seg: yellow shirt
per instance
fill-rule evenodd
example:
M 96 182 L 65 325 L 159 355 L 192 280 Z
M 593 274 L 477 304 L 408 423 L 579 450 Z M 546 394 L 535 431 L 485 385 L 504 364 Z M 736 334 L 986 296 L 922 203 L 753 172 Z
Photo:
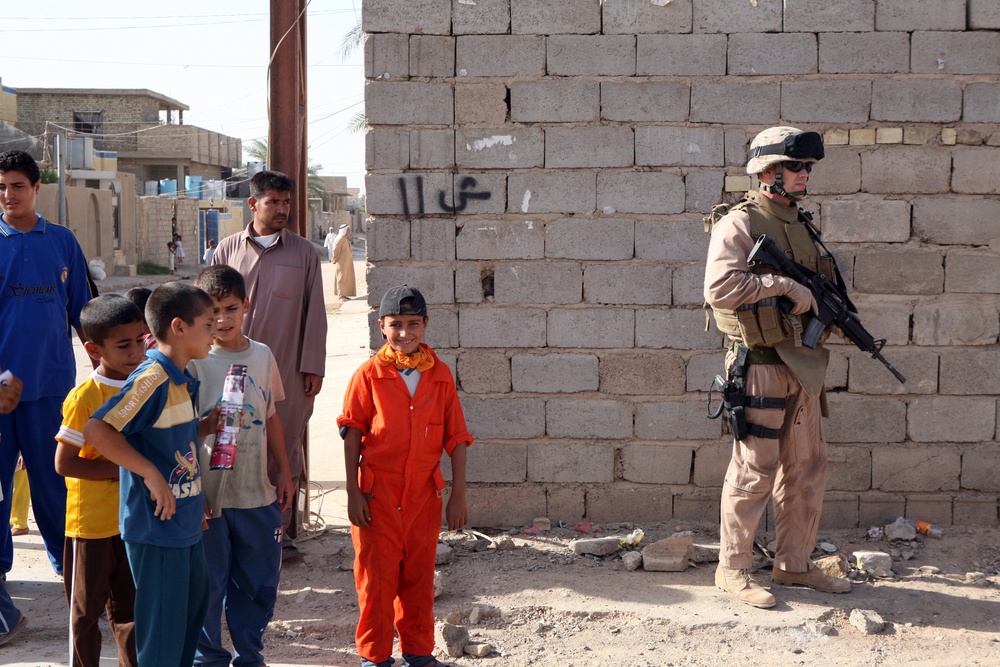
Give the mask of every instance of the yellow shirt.
M 120 534 L 119 523 L 119 480 L 88 480 L 66 477 L 67 496 L 65 536 L 89 539 L 102 539 Z M 63 420 L 55 439 L 79 449 L 79 456 L 91 460 L 106 460 L 96 449 L 84 442 L 82 431 L 87 421 L 96 410 L 118 393 L 125 382 L 113 380 L 100 375 L 95 369 L 88 378 L 69 393 L 62 406 Z

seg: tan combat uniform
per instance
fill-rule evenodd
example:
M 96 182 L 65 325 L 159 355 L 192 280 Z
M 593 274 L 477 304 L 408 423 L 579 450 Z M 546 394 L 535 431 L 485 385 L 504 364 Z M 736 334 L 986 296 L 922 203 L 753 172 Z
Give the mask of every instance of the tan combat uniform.
M 808 572 L 815 543 L 825 487 L 826 451 L 822 421 L 821 395 L 829 353 L 820 345 L 814 350 L 798 345 L 792 333 L 772 347 L 767 344 L 747 370 L 746 395 L 786 399 L 785 409 L 747 409 L 747 420 L 766 428 L 781 429 L 777 439 L 748 435 L 742 440 L 735 440 L 732 457 L 726 475 L 721 502 L 721 565 L 738 570 L 751 569 L 753 538 L 769 498 L 773 497 L 777 540 L 776 567 L 788 572 Z M 733 210 L 714 225 L 708 254 L 704 290 L 707 303 L 713 308 L 717 324 L 732 342 L 741 340 L 734 312 L 739 306 L 788 293 L 793 281 L 785 276 L 773 274 L 771 267 L 761 267 L 759 274 L 747 266 L 747 258 L 755 242 L 751 232 L 764 233 L 798 262 L 812 269 L 833 273 L 798 217 L 799 208 L 776 203 L 759 192 L 749 192 L 747 209 Z M 735 358 L 731 348 L 726 357 L 727 370 Z

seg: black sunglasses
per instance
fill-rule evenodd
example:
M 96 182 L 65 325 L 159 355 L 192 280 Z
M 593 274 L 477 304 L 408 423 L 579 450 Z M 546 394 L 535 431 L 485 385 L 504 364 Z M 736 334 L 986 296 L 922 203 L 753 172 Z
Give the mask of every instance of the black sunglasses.
M 780 164 L 785 168 L 794 173 L 800 172 L 804 169 L 807 173 L 811 173 L 813 167 L 812 163 L 800 161 L 784 161 Z

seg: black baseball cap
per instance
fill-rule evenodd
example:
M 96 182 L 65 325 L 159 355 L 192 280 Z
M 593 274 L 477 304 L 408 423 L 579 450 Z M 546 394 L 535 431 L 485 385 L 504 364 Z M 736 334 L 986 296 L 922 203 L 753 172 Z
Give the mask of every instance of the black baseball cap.
M 379 318 L 392 315 L 410 315 L 427 316 L 427 308 L 425 299 L 418 289 L 404 284 L 389 289 L 382 298 L 379 311 Z M 409 305 L 403 306 L 402 301 L 411 300 Z

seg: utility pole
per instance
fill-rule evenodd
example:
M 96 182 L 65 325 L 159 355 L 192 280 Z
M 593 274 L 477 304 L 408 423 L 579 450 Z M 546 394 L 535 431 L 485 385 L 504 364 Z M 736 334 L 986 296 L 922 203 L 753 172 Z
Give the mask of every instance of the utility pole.
M 306 0 L 270 0 L 271 16 L 270 32 L 271 58 L 269 74 L 269 112 L 268 161 L 267 168 L 285 173 L 295 181 L 290 228 L 305 238 L 309 238 L 308 221 L 307 121 L 306 50 Z
M 61 132 L 55 135 L 55 159 L 57 167 L 58 187 L 58 225 L 67 227 L 66 192 L 65 145 L 65 139 Z

